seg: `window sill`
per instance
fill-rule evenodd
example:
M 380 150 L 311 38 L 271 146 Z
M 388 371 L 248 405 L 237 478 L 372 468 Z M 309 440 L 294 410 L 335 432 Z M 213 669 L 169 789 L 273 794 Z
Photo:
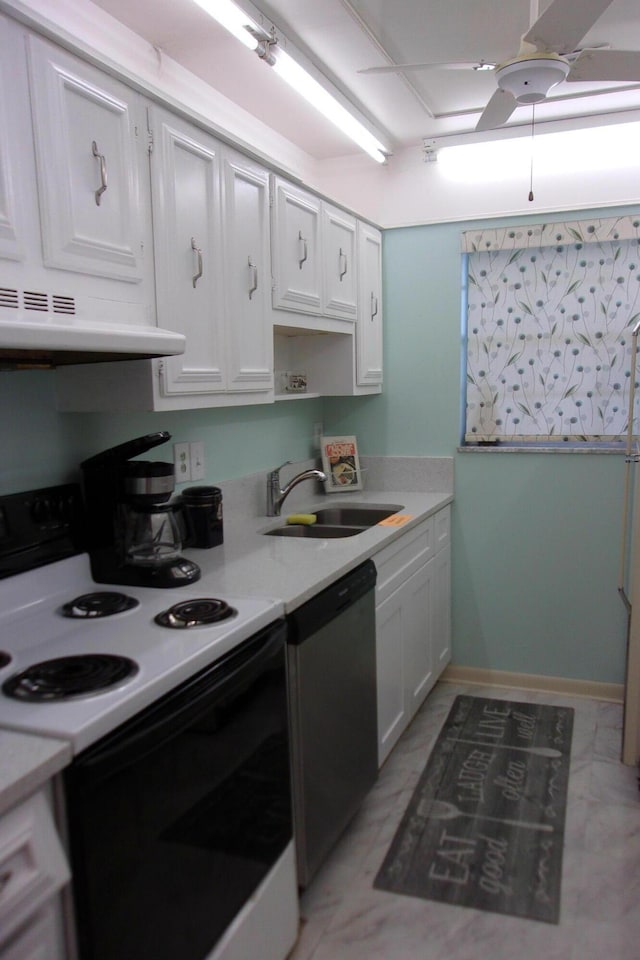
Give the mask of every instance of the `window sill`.
M 609 455 L 626 456 L 626 445 L 622 443 L 616 444 L 601 444 L 585 442 L 560 442 L 556 444 L 547 445 L 543 443 L 537 444 L 530 442 L 501 442 L 494 444 L 489 443 L 479 444 L 465 444 L 457 447 L 457 453 L 482 454 L 570 454 Z

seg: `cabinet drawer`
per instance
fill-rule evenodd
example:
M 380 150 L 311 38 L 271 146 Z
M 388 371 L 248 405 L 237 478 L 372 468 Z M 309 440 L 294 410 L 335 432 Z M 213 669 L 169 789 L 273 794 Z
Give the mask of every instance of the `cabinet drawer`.
M 435 532 L 434 517 L 430 517 L 372 557 L 377 571 L 376 603 L 380 604 L 417 569 L 435 554 Z
M 13 808 L 0 819 L 0 928 L 3 940 L 20 926 L 27 918 L 66 883 L 70 875 L 65 855 L 55 828 L 52 815 L 42 791 Z

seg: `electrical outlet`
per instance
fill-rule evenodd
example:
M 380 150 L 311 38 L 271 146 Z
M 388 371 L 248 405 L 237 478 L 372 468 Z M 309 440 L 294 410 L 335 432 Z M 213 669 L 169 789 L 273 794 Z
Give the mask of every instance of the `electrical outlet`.
M 191 462 L 190 460 L 189 443 L 185 442 L 173 443 L 174 459 L 174 470 L 176 482 L 187 482 L 192 479 Z
M 321 440 L 323 433 L 323 422 L 315 422 L 313 425 L 313 448 L 316 450 L 320 450 L 321 446 Z
M 204 443 L 200 441 L 190 443 L 190 472 L 192 481 L 203 480 L 205 476 L 204 449 Z

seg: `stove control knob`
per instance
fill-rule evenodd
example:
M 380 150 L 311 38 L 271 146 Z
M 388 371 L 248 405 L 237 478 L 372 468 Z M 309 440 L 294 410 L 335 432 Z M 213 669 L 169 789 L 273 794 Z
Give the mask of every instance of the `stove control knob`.
M 38 497 L 32 503 L 30 512 L 32 520 L 39 525 L 45 525 L 51 518 L 51 511 L 49 499 L 45 497 Z

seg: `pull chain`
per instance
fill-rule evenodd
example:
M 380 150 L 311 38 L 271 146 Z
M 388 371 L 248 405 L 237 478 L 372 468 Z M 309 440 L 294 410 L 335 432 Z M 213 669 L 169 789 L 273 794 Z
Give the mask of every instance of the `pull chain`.
M 532 106 L 531 135 L 530 173 L 530 189 L 528 198 L 529 202 L 533 202 L 534 198 L 533 187 L 533 164 L 534 142 L 535 111 L 535 102 Z

